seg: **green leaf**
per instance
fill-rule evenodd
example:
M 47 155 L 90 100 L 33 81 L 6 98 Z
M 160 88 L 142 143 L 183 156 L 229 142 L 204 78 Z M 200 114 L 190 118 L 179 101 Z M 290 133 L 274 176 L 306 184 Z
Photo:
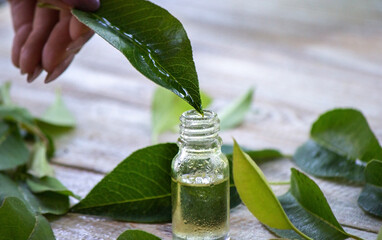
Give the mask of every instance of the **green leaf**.
M 371 160 L 367 165 L 365 171 L 366 184 L 360 195 L 358 199 L 358 203 L 361 208 L 365 211 L 375 216 L 382 218 L 382 161 L 378 160 Z
M 37 214 L 50 214 L 59 215 L 63 214 L 67 212 L 69 208 L 69 201 L 68 197 L 57 193 L 51 192 L 45 192 L 37 194 L 33 194 L 28 188 L 26 184 L 20 181 L 14 181 L 7 176 L 0 173 L 0 201 L 7 197 L 16 197 L 23 201 L 29 210 Z
M 156 142 L 159 135 L 164 132 L 173 129 L 178 126 L 180 122 L 179 118 L 182 113 L 190 109 L 189 105 L 178 97 L 167 90 L 162 88 L 157 88 L 154 93 L 152 103 L 152 136 L 153 142 Z M 207 94 L 202 91 L 201 94 L 201 98 L 204 105 L 203 108 L 206 108 L 210 104 L 212 100 Z
M 202 111 L 197 74 L 193 60 L 191 45 L 185 30 L 180 22 L 166 10 L 148 1 L 142 0 L 111 0 L 107 1 L 101 1 L 101 7 L 95 12 L 85 12 L 75 9 L 71 11 L 80 21 L 92 29 L 99 35 L 124 54 L 133 66 L 145 76 L 159 85 L 170 90 L 180 97 L 185 100 L 199 112 L 203 112 Z
M 81 202 L 74 206 L 73 211 L 75 212 L 95 215 L 106 216 L 119 220 L 141 222 L 166 222 L 171 220 L 171 179 L 170 175 L 171 165 L 171 161 L 178 151 L 177 144 L 159 144 L 141 149 L 133 153 L 123 161 L 111 172 L 100 181 Z
M 380 229 L 376 240 L 382 240 L 382 226 Z
M 29 158 L 29 151 L 23 140 L 20 135 L 18 128 L 15 126 L 11 126 L 5 123 L 0 121 L 0 170 L 12 169 L 24 164 L 26 164 Z
M 76 198 L 80 200 L 80 197 L 76 195 L 65 187 L 59 180 L 53 177 L 45 176 L 47 177 L 39 178 L 31 177 L 27 178 L 26 182 L 30 190 L 34 193 L 53 192 L 61 194 L 67 196 L 71 196 Z
M 244 119 L 246 114 L 250 109 L 252 101 L 254 91 L 253 87 L 246 92 L 246 93 L 235 100 L 218 114 L 219 115 L 220 123 L 220 128 L 221 130 L 225 130 L 233 128 L 237 126 L 242 123 Z
M 10 96 L 10 88 L 11 84 L 10 82 L 6 82 L 0 86 L 0 105 L 13 105 L 13 103 Z
M 312 140 L 308 140 L 307 142 L 298 148 L 293 157 L 294 162 L 302 169 L 306 172 L 316 177 L 331 178 L 346 179 L 352 181 L 352 182 L 363 183 L 365 182 L 364 171 L 365 167 L 350 160 L 345 157 L 339 155 L 321 146 Z
M 124 232 L 116 239 L 119 240 L 160 240 L 160 238 L 152 234 L 148 233 L 144 231 L 138 230 L 128 230 Z
M 365 162 L 368 162 L 374 156 L 382 159 L 382 149 L 361 112 L 353 109 L 335 109 L 321 115 L 312 126 L 311 133 L 311 139 L 297 150 L 293 158 L 296 164 L 302 169 L 308 173 L 318 177 L 332 178 L 349 180 L 358 183 L 364 183 L 364 177 L 363 173 Z
M 2 119 L 14 122 L 25 125 L 28 127 L 33 128 L 36 124 L 34 119 L 27 109 L 15 106 L 0 106 L 0 119 Z
M 72 211 L 80 213 L 110 217 L 118 220 L 140 222 L 167 222 L 171 220 L 171 163 L 178 151 L 178 146 L 174 143 L 165 143 L 151 146 L 138 150 L 130 155 L 124 160 L 111 172 L 102 179 L 90 192 L 83 200 L 73 207 Z M 232 200 L 235 196 L 231 195 Z M 232 191 L 231 194 L 236 194 Z
M 12 124 L 7 124 L 4 122 L 0 122 L 0 165 L 0 169 L 6 169 L 23 164 L 27 161 L 28 157 L 28 150 L 26 146 L 21 137 L 16 125 Z
M 273 228 L 284 229 L 288 229 L 292 230 L 293 226 L 287 217 L 284 211 L 276 197 L 272 191 L 265 177 L 260 169 L 252 159 L 245 153 L 241 149 L 238 144 L 234 140 L 233 159 L 233 175 L 236 187 L 242 200 L 251 212 L 260 222 Z
M 311 131 L 311 137 L 320 145 L 340 155 L 352 160 L 360 159 L 361 161 L 368 162 L 373 159 L 382 159 L 382 149 L 377 139 L 370 128 L 364 116 L 360 111 L 353 109 L 335 109 L 320 116 L 318 120 L 313 125 Z
M 6 197 L 0 207 L 0 240 L 10 240 L 8 239 L 22 240 L 26 239 L 31 240 L 50 240 L 55 239 L 53 232 L 47 220 L 43 216 L 39 215 L 35 216 L 25 205 L 24 202 L 17 198 L 13 197 Z
M 241 200 L 236 188 L 234 184 L 234 182 L 232 170 L 233 170 L 232 163 L 232 159 L 233 145 L 222 145 L 222 151 L 226 156 L 229 162 L 230 168 L 230 207 L 233 208 L 240 204 Z M 282 153 L 277 150 L 273 149 L 251 150 L 246 149 L 244 148 L 245 153 L 249 155 L 257 164 L 260 164 L 266 162 L 266 161 L 284 157 Z
M 328 239 L 335 240 L 339 240 L 346 239 L 350 237 L 357 239 L 359 238 L 345 232 L 335 217 L 326 199 L 317 184 L 304 174 L 296 169 L 292 168 L 291 183 L 291 189 L 286 193 L 278 198 L 289 219 L 295 227 L 308 236 L 317 240 L 324 240 Z M 274 229 L 270 229 L 281 237 L 293 239 L 303 239 L 293 231 Z
M 38 121 L 47 124 L 52 125 L 58 127 L 65 127 L 70 128 L 75 126 L 75 121 L 74 117 L 70 111 L 68 110 L 63 101 L 61 95 L 59 91 L 56 92 L 56 97 L 55 101 L 40 118 L 37 118 Z
M 54 171 L 53 169 L 48 162 L 47 157 L 47 150 L 45 145 L 41 142 L 36 142 L 34 146 L 33 154 L 30 166 L 29 167 L 28 173 L 36 177 L 41 178 L 46 176 L 50 176 L 53 177 L 54 175 Z

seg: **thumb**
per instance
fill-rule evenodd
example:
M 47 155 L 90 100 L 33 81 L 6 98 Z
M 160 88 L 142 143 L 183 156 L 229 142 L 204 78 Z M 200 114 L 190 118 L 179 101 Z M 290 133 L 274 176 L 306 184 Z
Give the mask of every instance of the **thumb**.
M 61 0 L 65 3 L 69 5 L 74 7 L 75 8 L 86 11 L 94 11 L 98 9 L 100 5 L 100 0 Z

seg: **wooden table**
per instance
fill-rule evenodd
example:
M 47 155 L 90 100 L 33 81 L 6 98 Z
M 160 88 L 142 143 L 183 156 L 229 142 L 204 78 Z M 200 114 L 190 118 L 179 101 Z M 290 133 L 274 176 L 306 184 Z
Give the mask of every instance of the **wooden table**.
M 273 147 L 292 154 L 296 148 L 307 139 L 310 126 L 320 113 L 335 107 L 354 107 L 362 110 L 378 138 L 382 141 L 382 4 L 377 0 L 300 1 L 296 0 L 255 1 L 233 0 L 190 0 L 176 1 L 162 0 L 157 3 L 166 8 L 183 22 L 192 42 L 201 87 L 215 99 L 212 109 L 218 109 L 253 86 L 257 87 L 254 104 L 243 125 L 236 129 L 221 134 L 225 143 L 231 143 L 232 135 L 243 145 L 253 148 Z M 0 8 L 0 82 L 13 80 L 12 97 L 19 103 L 38 115 L 54 100 L 54 88 L 61 88 L 67 105 L 77 118 L 78 125 L 75 131 L 59 140 L 57 153 L 53 161 L 57 177 L 70 189 L 83 197 L 108 172 L 133 151 L 151 144 L 150 103 L 155 86 L 135 71 L 122 55 L 98 37 L 94 37 L 79 54 L 70 68 L 58 81 L 48 85 L 42 84 L 43 76 L 30 85 L 11 64 L 10 51 L 13 34 L 7 5 Z M 126 229 L 142 229 L 156 234 L 164 239 L 171 239 L 171 224 L 146 224 L 128 223 L 90 216 L 74 214 L 68 214 L 53 221 L 52 226 L 57 239 L 114 239 Z M 341 184 L 315 179 L 323 191 L 339 221 L 347 231 L 367 239 L 375 239 L 382 221 L 365 214 L 357 205 L 357 198 L 362 188 L 351 185 Z M 231 211 L 231 229 L 232 239 L 244 240 L 275 238 L 250 213 L 243 205 Z M 270 162 L 261 166 L 270 181 L 288 180 L 292 163 L 286 159 Z M 177 134 L 163 134 L 159 141 L 175 141 Z M 277 194 L 285 192 L 288 186 L 274 188 Z

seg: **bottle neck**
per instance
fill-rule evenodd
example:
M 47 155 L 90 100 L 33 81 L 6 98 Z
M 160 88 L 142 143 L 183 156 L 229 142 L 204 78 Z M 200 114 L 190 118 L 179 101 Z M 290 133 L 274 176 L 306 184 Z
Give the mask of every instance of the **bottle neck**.
M 196 153 L 201 152 L 213 152 L 220 151 L 221 146 L 222 142 L 218 134 L 220 129 L 219 120 L 216 113 L 206 110 L 203 116 L 194 110 L 190 110 L 182 114 L 180 118 L 180 136 L 178 140 L 178 144 L 181 151 L 194 152 Z

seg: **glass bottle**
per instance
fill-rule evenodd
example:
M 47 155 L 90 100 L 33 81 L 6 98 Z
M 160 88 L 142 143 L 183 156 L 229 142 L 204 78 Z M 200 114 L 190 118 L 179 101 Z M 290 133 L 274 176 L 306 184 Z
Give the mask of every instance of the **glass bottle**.
M 229 235 L 229 167 L 228 160 L 221 151 L 221 147 L 222 141 L 218 134 L 219 130 L 219 120 L 216 113 L 209 111 L 204 111 L 204 117 L 193 109 L 182 114 L 180 118 L 180 136 L 178 140 L 179 151 L 172 162 L 172 169 L 171 173 L 172 181 L 172 228 L 174 240 L 229 240 Z

